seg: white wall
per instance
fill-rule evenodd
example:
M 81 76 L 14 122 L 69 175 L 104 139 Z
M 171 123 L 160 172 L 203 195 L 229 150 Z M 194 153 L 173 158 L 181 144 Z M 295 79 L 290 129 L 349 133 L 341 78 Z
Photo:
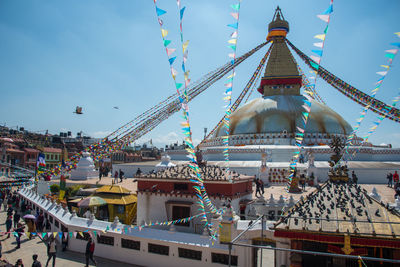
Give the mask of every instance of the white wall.
M 218 241 L 214 242 L 208 237 L 195 234 L 175 232 L 150 228 L 145 228 L 141 230 L 130 228 L 127 233 L 123 230 L 128 226 L 121 224 L 115 225 L 109 222 L 96 220 L 91 220 L 75 216 L 63 209 L 58 205 L 51 202 L 29 189 L 26 188 L 19 191 L 21 197 L 37 206 L 58 221 L 68 228 L 68 232 L 81 231 L 95 231 L 103 235 L 114 237 L 114 246 L 100 244 L 96 241 L 95 256 L 105 257 L 117 261 L 146 266 L 163 266 L 167 267 L 186 266 L 196 267 L 213 266 L 223 266 L 220 264 L 212 263 L 211 256 L 212 252 L 217 253 L 228 254 L 228 246 L 219 243 Z M 240 247 L 235 247 L 231 253 L 238 256 L 238 266 L 246 267 L 251 265 L 251 256 L 249 257 L 248 249 Z M 202 251 L 202 261 L 181 258 L 179 256 L 178 251 L 178 247 Z M 68 250 L 84 253 L 86 246 L 86 241 L 79 239 L 73 238 L 69 240 Z M 148 253 L 148 243 L 169 246 L 169 256 Z M 121 247 L 121 238 L 132 239 L 130 240 L 140 241 L 140 251 Z M 51 231 L 61 231 L 53 222 Z M 101 232 L 108 226 L 110 230 L 105 233 Z

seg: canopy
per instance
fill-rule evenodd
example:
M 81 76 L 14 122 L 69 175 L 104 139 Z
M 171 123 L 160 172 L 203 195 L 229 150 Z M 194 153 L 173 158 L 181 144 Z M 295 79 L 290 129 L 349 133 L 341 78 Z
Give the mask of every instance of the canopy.
M 77 203 L 77 206 L 80 207 L 88 207 L 99 206 L 106 205 L 107 203 L 104 199 L 100 197 L 92 196 L 93 197 L 88 197 L 83 199 Z

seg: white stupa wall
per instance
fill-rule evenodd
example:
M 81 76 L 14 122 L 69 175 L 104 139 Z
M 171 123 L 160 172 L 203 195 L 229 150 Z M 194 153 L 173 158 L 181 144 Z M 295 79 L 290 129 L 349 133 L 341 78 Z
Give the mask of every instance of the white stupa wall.
M 77 168 L 71 172 L 71 175 L 69 179 L 74 180 L 85 180 L 93 178 L 98 178 L 99 173 L 96 171 L 94 163 L 88 152 L 83 152 L 82 156 L 80 160 L 77 165 Z

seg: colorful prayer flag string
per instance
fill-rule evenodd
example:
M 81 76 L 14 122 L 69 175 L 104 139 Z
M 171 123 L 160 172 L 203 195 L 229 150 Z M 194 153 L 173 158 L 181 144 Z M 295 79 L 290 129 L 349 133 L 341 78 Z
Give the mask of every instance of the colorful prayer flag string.
M 344 152 L 340 160 L 335 164 L 334 168 L 336 168 L 340 166 L 341 162 L 345 161 L 346 162 L 348 161 L 349 153 L 349 147 L 354 144 L 352 142 L 356 135 L 358 131 L 362 122 L 365 118 L 367 112 L 370 107 L 370 105 L 366 105 L 368 106 L 363 107 L 360 117 L 357 120 L 356 125 L 354 125 L 353 131 L 348 137 L 345 145 Z M 381 87 L 382 84 L 386 76 L 390 69 L 391 69 L 393 60 L 398 52 L 400 50 L 396 48 L 397 49 L 391 49 L 384 51 L 386 52 L 385 57 L 387 57 L 388 61 L 387 65 L 381 65 L 381 67 L 383 66 L 385 70 L 386 71 L 380 71 L 376 73 L 381 76 L 375 84 L 377 85 L 372 89 L 371 93 L 371 97 L 375 98 L 375 96 Z M 373 126 L 374 130 L 378 127 L 378 125 L 374 125 L 376 126 Z
M 297 131 L 295 135 L 295 144 L 297 149 L 293 154 L 291 162 L 289 166 L 290 172 L 287 185 L 289 189 L 292 184 L 292 181 L 296 170 L 297 162 L 299 158 L 305 131 L 311 109 L 311 100 L 313 97 L 315 91 L 315 87 L 317 76 L 317 71 L 315 71 L 314 84 L 307 84 L 304 89 L 303 96 L 303 104 L 302 106 L 304 110 L 301 114 L 301 126 L 296 126 Z M 317 17 L 324 21 L 326 24 L 323 34 L 319 34 L 314 37 L 322 41 L 313 44 L 320 49 L 313 49 L 312 52 L 318 56 L 311 55 L 311 57 L 315 62 L 315 66 L 318 71 L 321 60 L 323 54 L 323 50 L 329 25 L 331 13 L 333 12 L 333 0 L 331 0 L 330 5 L 326 11 L 321 15 L 317 15 Z
M 226 104 L 225 107 L 225 115 L 223 121 L 225 135 L 222 137 L 223 145 L 223 153 L 226 164 L 227 162 L 226 170 L 229 176 L 229 180 L 231 181 L 230 171 L 229 164 L 229 151 L 228 149 L 229 145 L 230 123 L 231 107 L 232 103 L 231 98 L 232 94 L 233 84 L 235 73 L 235 68 L 233 68 L 231 74 L 227 78 L 225 85 L 225 90 L 223 99 Z M 228 24 L 227 26 L 234 29 L 230 36 L 230 38 L 228 41 L 228 46 L 232 51 L 228 55 L 231 60 L 231 64 L 234 65 L 236 58 L 236 54 L 238 35 L 239 20 L 240 8 L 240 4 L 241 0 L 240 0 L 235 4 L 231 5 L 233 12 L 230 13 L 234 20 L 234 24 Z

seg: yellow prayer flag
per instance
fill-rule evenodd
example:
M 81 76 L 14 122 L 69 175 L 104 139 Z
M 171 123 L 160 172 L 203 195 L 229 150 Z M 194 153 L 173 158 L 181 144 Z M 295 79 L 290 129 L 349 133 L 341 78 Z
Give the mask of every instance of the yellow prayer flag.
M 326 35 L 324 34 L 320 34 L 315 36 L 314 37 L 314 38 L 322 40 L 325 40 Z
M 168 31 L 164 29 L 161 29 L 162 35 L 163 39 L 164 38 L 168 35 Z
M 188 46 L 189 40 L 188 40 L 182 44 L 183 52 L 185 52 Z
M 237 43 L 237 39 L 231 39 L 227 42 L 231 44 L 236 44 Z

